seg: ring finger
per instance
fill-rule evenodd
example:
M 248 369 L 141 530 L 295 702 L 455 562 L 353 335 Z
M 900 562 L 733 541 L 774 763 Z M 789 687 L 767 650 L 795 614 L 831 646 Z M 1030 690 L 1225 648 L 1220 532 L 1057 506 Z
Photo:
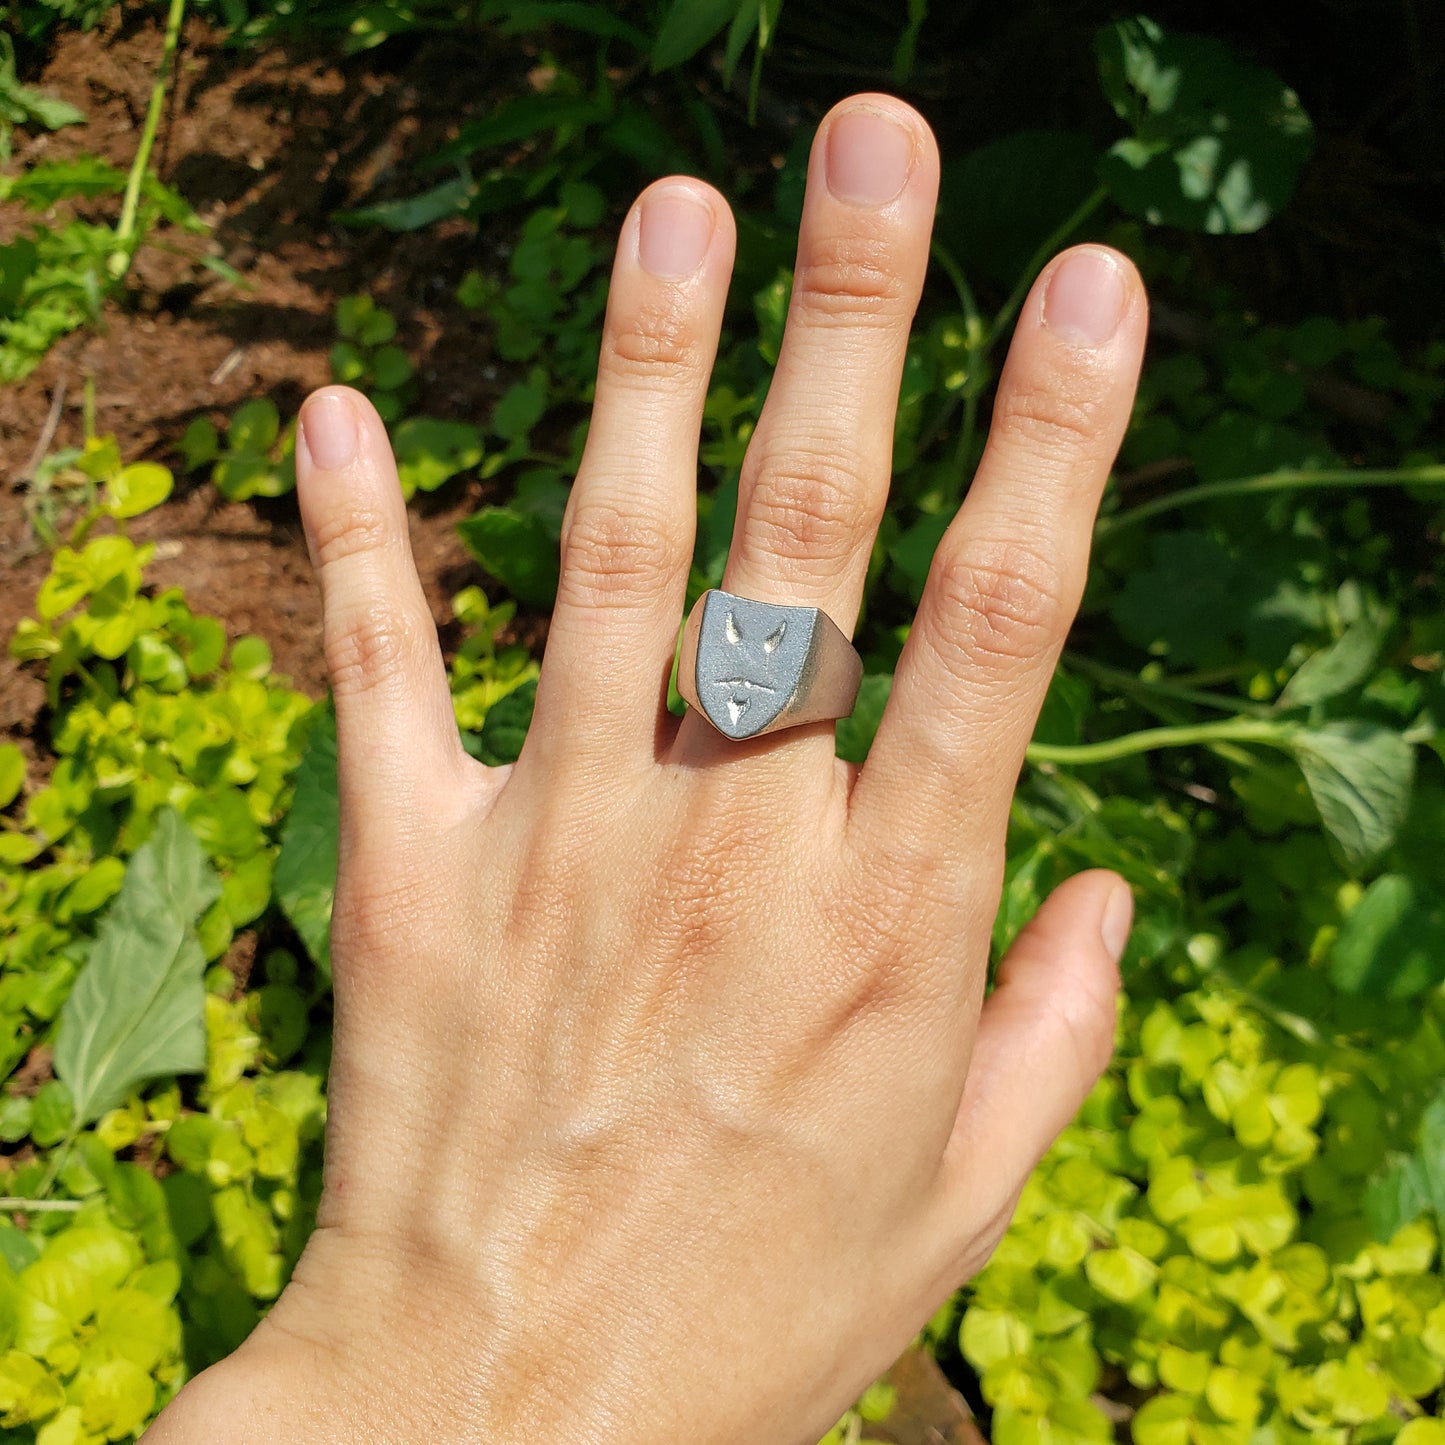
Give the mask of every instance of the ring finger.
M 938 182 L 938 151 L 925 121 L 909 107 L 889 97 L 863 94 L 842 103 L 825 118 L 813 143 L 789 315 L 776 373 L 742 470 L 738 513 L 723 587 L 765 602 L 819 607 L 850 634 L 857 617 L 872 541 L 888 496 L 896 403 L 910 327 L 924 281 Z M 683 732 L 683 746 L 698 746 L 710 731 L 700 719 L 689 718 Z M 831 729 L 805 728 L 802 743 L 831 750 Z

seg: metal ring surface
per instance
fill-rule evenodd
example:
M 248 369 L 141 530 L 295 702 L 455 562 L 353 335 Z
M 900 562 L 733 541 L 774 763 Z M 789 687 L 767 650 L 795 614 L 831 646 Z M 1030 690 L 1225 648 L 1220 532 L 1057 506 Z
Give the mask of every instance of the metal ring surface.
M 852 711 L 862 678 L 862 659 L 838 625 L 818 607 L 767 604 L 713 588 L 698 598 L 684 630 L 678 665 L 678 689 L 685 701 L 725 737 L 739 741 L 802 724 L 845 717 Z

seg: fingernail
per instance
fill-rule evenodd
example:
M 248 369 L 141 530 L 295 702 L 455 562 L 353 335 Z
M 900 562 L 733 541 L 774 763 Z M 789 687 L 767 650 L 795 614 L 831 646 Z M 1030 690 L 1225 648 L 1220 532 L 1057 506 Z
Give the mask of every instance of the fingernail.
M 1100 932 L 1103 943 L 1111 958 L 1117 963 L 1122 956 L 1128 939 L 1133 917 L 1133 899 L 1131 891 L 1126 884 L 1119 883 L 1111 894 L 1105 906 L 1100 925 Z
M 1071 252 L 1056 268 L 1048 283 L 1042 309 L 1045 322 L 1053 332 L 1068 341 L 1085 346 L 1100 346 L 1113 336 L 1122 318 L 1126 300 L 1125 279 L 1119 264 L 1111 254 L 1101 249 L 1086 247 Z
M 646 271 L 661 279 L 682 279 L 694 273 L 702 263 L 710 244 L 716 224 L 712 209 L 684 189 L 664 189 L 650 194 L 644 199 L 640 215 L 638 248 L 640 262 Z
M 833 118 L 826 142 L 826 176 L 829 189 L 838 199 L 861 205 L 881 205 L 895 198 L 903 190 L 913 161 L 914 139 L 910 131 L 887 113 L 862 106 Z
M 323 470 L 332 471 L 345 467 L 351 460 L 357 448 L 357 427 L 354 409 L 345 397 L 333 392 L 325 392 L 308 399 L 301 412 L 300 428 L 305 445 L 313 464 Z

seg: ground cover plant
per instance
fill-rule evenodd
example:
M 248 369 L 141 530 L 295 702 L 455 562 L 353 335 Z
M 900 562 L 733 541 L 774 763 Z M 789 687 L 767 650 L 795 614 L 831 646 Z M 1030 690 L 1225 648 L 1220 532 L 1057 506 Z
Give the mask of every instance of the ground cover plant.
M 133 433 L 79 362 L 211 286 L 228 318 L 297 260 L 229 257 L 199 171 L 159 160 L 191 52 L 209 67 L 332 64 L 369 104 L 399 104 L 411 64 L 441 86 L 461 39 L 511 58 L 468 110 L 386 135 L 395 160 L 326 202 L 325 227 L 360 259 L 317 303 L 307 384 L 335 377 L 368 390 L 390 422 L 418 536 L 452 546 L 430 577 L 463 742 L 488 763 L 515 758 L 526 733 L 567 485 L 581 449 L 612 228 L 639 183 L 670 168 L 707 173 L 738 200 L 739 273 L 704 423 L 693 596 L 721 577 L 742 461 L 782 333 L 810 116 L 867 71 L 945 118 L 949 74 L 933 56 L 974 52 L 924 3 L 827 15 L 804 0 L 658 4 L 257 3 L 114 5 L 19 3 L 0 60 L 1 194 L 17 206 L 0 239 L 0 372 L 16 396 L 82 395 L 76 415 L 33 403 L 7 506 L 25 588 L 8 667 L 30 699 L 0 757 L 0 1443 L 132 1441 L 189 1375 L 236 1346 L 289 1278 L 318 1199 L 329 1033 L 329 914 L 335 863 L 335 733 L 316 666 L 281 671 L 283 608 L 209 607 L 165 577 L 190 532 L 240 527 L 243 547 L 295 550 L 292 393 L 260 369 L 226 402 L 181 407 Z M 931 555 L 981 453 L 993 377 L 1026 287 L 1047 255 L 1077 236 L 1105 238 L 1137 257 L 1156 300 L 1154 336 L 1135 415 L 1096 533 L 1092 583 L 1020 779 L 995 942 L 1001 952 L 1056 881 L 1089 865 L 1122 871 L 1139 900 L 1113 1066 L 1033 1179 L 996 1258 L 935 1317 L 921 1337 L 999 1445 L 1127 1440 L 1143 1445 L 1445 1443 L 1445 771 L 1445 619 L 1436 572 L 1445 498 L 1445 339 L 1426 317 L 1259 284 L 1257 273 L 1310 260 L 1291 219 L 1339 169 L 1338 134 L 1279 48 L 1100 9 L 1076 25 L 1075 105 L 949 149 L 931 282 L 905 369 L 890 497 L 858 633 L 867 671 L 857 711 L 837 729 L 842 756 L 865 756 Z M 57 55 L 135 33 L 148 45 L 122 168 L 78 100 L 49 88 Z M 896 1389 L 884 1381 L 836 1426 L 827 1443 L 911 1442 Z M 460 404 L 437 379 L 451 352 L 486 384 Z M 415 289 L 385 281 L 393 257 L 413 258 Z M 256 329 L 217 365 L 270 340 Z

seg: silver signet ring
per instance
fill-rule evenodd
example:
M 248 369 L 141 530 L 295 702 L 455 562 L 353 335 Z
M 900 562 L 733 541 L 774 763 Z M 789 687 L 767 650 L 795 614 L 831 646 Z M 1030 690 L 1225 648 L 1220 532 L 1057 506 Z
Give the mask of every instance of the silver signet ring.
M 862 659 L 837 624 L 819 608 L 764 603 L 719 590 L 709 590 L 696 602 L 684 629 L 678 664 L 678 689 L 685 700 L 727 738 L 743 740 L 797 725 L 845 717 L 852 711 L 862 678 Z

